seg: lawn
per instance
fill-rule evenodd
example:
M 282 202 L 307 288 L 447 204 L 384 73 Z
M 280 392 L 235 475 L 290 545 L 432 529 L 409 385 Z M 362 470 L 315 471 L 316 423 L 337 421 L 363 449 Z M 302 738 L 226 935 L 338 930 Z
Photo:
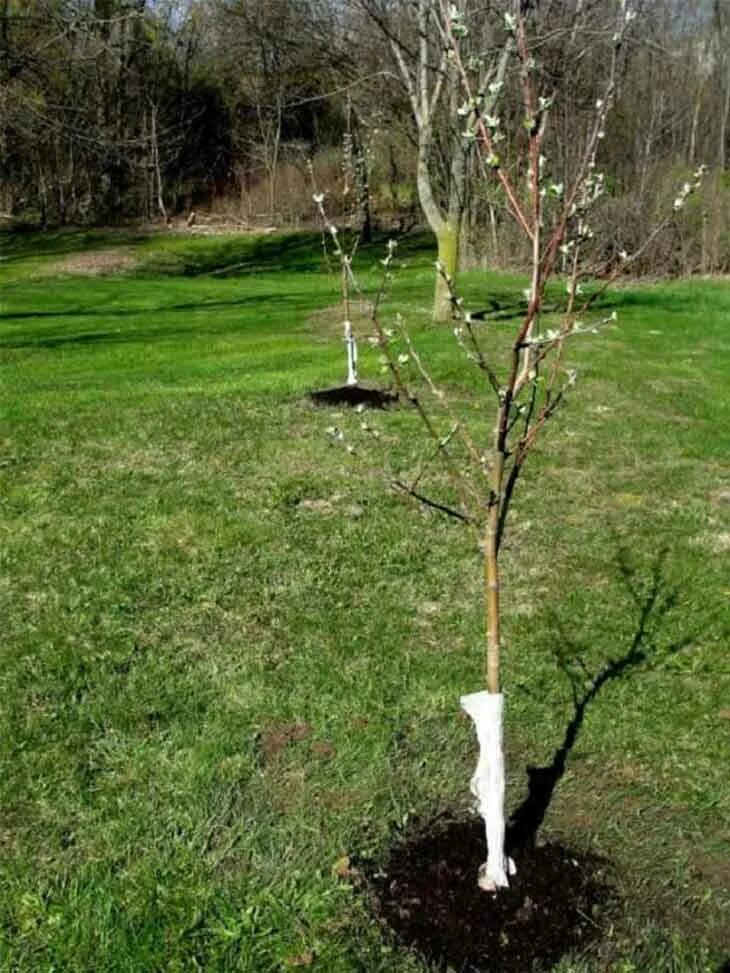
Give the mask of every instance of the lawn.
M 325 273 L 317 236 L 195 238 L 70 232 L 0 238 L 0 619 L 0 969 L 29 971 L 280 970 L 301 966 L 323 971 L 419 971 L 425 964 L 384 935 L 354 882 L 332 870 L 346 856 L 384 862 L 396 832 L 445 810 L 465 811 L 476 748 L 470 726 L 458 713 L 458 695 L 483 688 L 479 558 L 471 536 L 451 519 L 414 507 L 389 489 L 380 453 L 360 447 L 359 418 L 309 405 L 306 390 L 344 379 L 344 354 L 337 330 L 337 276 Z M 559 971 L 718 971 L 730 954 L 730 663 L 730 282 L 692 281 L 621 288 L 611 296 L 620 324 L 572 350 L 580 383 L 525 474 L 506 551 L 505 648 L 509 804 L 516 807 L 527 792 L 527 768 L 550 766 L 583 693 L 606 671 L 586 708 L 545 819 L 544 834 L 604 859 L 621 901 L 599 943 L 562 959 Z M 441 377 L 481 423 L 480 400 L 449 330 L 427 326 L 432 256 L 417 240 L 404 249 L 385 313 L 402 310 Z M 396 468 L 412 464 L 413 417 L 399 409 L 373 418 Z M 520 279 L 473 272 L 465 279 L 467 297 L 520 295 Z M 341 426 L 359 447 L 352 457 L 325 433 Z M 360 257 L 368 281 L 381 254 L 373 249 Z M 364 369 L 380 380 L 375 353 L 362 349 Z

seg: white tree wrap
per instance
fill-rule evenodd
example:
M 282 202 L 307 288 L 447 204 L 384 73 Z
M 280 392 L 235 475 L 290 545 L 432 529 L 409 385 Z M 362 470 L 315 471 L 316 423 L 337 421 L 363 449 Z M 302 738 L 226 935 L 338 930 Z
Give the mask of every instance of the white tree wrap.
M 352 331 L 351 321 L 345 321 L 345 335 L 344 339 L 347 347 L 347 385 L 352 386 L 356 385 L 358 381 L 357 372 L 357 349 L 356 340 Z
M 461 706 L 474 722 L 480 749 L 478 763 L 469 787 L 477 802 L 477 810 L 485 822 L 488 857 L 486 863 L 479 869 L 479 886 L 486 891 L 492 891 L 509 886 L 508 875 L 516 874 L 514 862 L 506 856 L 504 848 L 505 834 L 504 802 L 505 786 L 505 774 L 502 741 L 503 711 L 503 695 L 483 691 L 460 697 Z

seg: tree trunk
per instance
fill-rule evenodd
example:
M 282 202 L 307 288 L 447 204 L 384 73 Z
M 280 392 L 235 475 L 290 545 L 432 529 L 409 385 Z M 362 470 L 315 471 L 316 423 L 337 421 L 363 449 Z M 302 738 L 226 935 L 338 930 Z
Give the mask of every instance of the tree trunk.
M 721 172 L 725 171 L 727 155 L 727 135 L 728 123 L 730 119 L 730 64 L 726 70 L 724 100 L 720 118 L 719 151 L 718 164 Z
M 702 104 L 702 85 L 698 89 L 694 105 L 692 119 L 689 150 L 688 154 L 690 166 L 695 164 L 697 137 L 700 115 Z
M 498 445 L 491 477 L 492 479 L 490 501 L 485 542 L 485 594 L 487 625 L 486 681 L 489 694 L 496 694 L 500 692 L 500 586 L 498 557 L 499 553 L 499 525 L 503 484 L 504 454 L 502 447 Z
M 167 224 L 168 216 L 164 201 L 164 197 L 159 150 L 157 119 L 158 107 L 156 104 L 152 104 L 150 113 L 151 123 L 152 163 L 153 161 L 156 196 L 157 210 Z
M 436 276 L 433 316 L 434 322 L 443 323 L 451 320 L 453 311 L 450 292 L 444 277 L 445 273 L 453 283 L 458 270 L 459 256 L 459 243 L 460 227 L 450 222 L 444 222 L 441 228 L 436 232 L 438 248 L 438 257 L 443 269 Z
M 39 184 L 40 214 L 40 226 L 43 231 L 48 230 L 48 201 L 47 186 L 42 166 L 39 162 L 39 174 L 38 178 Z

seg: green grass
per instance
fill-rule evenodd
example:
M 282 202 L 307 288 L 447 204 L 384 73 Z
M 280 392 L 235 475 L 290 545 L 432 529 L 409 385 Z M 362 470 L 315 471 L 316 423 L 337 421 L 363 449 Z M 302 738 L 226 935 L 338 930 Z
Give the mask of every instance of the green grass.
M 308 406 L 305 391 L 343 378 L 342 348 L 334 328 L 337 279 L 323 273 L 317 237 L 198 239 L 67 233 L 1 239 L 0 414 L 0 713 L 0 970 L 278 970 L 311 949 L 319 971 L 417 971 L 420 963 L 384 942 L 359 896 L 331 872 L 343 854 L 385 856 L 394 824 L 468 804 L 467 784 L 476 751 L 469 725 L 458 717 L 458 696 L 481 687 L 480 565 L 470 537 L 452 522 L 413 508 L 387 490 L 376 454 L 363 466 L 330 443 L 324 429 L 337 423 L 356 436 L 358 419 Z M 559 971 L 715 971 L 728 954 L 730 688 L 727 647 L 730 630 L 730 284 L 693 281 L 616 292 L 621 326 L 573 349 L 582 380 L 525 476 L 506 553 L 505 656 L 510 805 L 524 797 L 527 766 L 549 764 L 573 714 L 569 675 L 584 682 L 633 648 L 643 612 L 642 662 L 607 682 L 589 706 L 544 826 L 550 834 L 608 857 L 625 905 L 597 953 L 565 959 Z M 480 402 L 449 332 L 424 326 L 431 288 L 430 255 L 417 241 L 404 255 L 388 308 L 406 311 L 418 341 L 459 400 Z M 138 264 L 115 277 L 71 275 L 60 262 L 79 250 L 110 251 L 122 247 Z M 399 411 L 374 418 L 397 466 L 408 466 L 413 417 Z M 470 274 L 466 294 L 519 295 L 519 279 Z M 363 351 L 364 368 L 377 377 L 374 354 Z M 474 405 L 475 427 L 488 421 Z

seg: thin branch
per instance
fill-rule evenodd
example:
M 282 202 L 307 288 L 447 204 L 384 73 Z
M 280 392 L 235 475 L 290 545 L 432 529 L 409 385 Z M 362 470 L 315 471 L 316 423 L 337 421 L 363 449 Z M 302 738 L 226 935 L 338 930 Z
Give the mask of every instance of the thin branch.
M 479 452 L 468 430 L 462 421 L 456 416 L 445 392 L 437 386 L 429 372 L 425 367 L 418 353 L 406 328 L 402 324 L 400 330 L 410 355 L 415 363 L 418 370 L 432 394 L 446 409 L 454 426 L 472 459 L 478 468 L 484 471 L 485 467 L 484 457 Z
M 458 326 L 453 329 L 458 344 L 471 360 L 475 361 L 486 374 L 492 389 L 499 400 L 501 394 L 498 380 L 495 373 L 489 364 L 478 341 L 472 325 L 471 316 L 464 312 L 461 301 L 455 293 L 452 279 L 446 272 L 444 267 L 439 264 L 438 270 L 446 284 L 452 305 L 453 312 L 456 317 L 465 327 L 473 349 L 473 354 L 466 349 L 461 338 Z

